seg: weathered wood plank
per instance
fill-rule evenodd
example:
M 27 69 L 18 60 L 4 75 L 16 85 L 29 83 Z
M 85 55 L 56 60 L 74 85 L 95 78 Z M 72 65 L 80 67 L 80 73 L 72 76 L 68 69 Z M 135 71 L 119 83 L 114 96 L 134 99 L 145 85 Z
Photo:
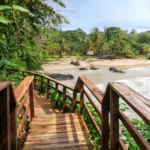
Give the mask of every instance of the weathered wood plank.
M 29 93 L 26 93 L 26 95 L 21 102 L 22 103 L 18 106 L 17 111 L 17 117 L 20 113 L 20 112 L 25 104 L 29 98 Z
M 84 86 L 85 85 L 81 84 L 80 89 L 80 114 L 82 115 L 83 114 L 84 106 Z
M 57 143 L 57 145 L 52 147 L 52 145 L 44 145 L 40 146 L 42 145 L 34 146 L 27 146 L 23 149 L 26 150 L 61 150 L 59 149 L 64 150 L 92 150 L 93 149 L 91 145 L 83 144 L 69 144 L 61 145 L 63 144 L 59 145 Z
M 29 105 L 27 108 L 26 106 L 26 110 L 23 116 L 23 118 L 20 124 L 19 123 L 19 127 L 17 129 L 17 138 L 19 136 L 21 131 L 23 127 L 27 117 L 30 110 L 30 109 Z
M 79 139 L 75 139 L 77 140 L 72 139 L 72 140 L 66 138 L 65 140 L 65 138 L 61 140 L 59 138 L 59 142 L 57 139 L 52 141 L 53 140 L 45 140 L 47 139 L 40 141 L 34 141 L 26 142 L 25 145 L 31 145 L 29 146 L 33 145 L 31 146 L 40 145 L 47 145 L 51 144 L 53 147 L 55 143 L 56 144 L 76 144 L 74 143 L 83 144 L 91 144 L 89 140 L 87 139 L 88 140 L 82 139 L 83 140 Z
M 119 108 L 119 98 L 118 96 L 114 91 L 110 90 L 110 150 L 119 150 L 119 120 L 118 116 Z
M 54 113 L 54 109 L 53 109 L 51 104 L 47 104 L 46 100 L 43 99 L 45 103 L 41 102 L 40 101 L 40 97 L 37 96 L 39 102 L 36 102 L 36 99 L 35 102 L 35 116 L 30 124 L 29 134 L 28 135 L 24 149 L 25 150 L 31 150 L 29 149 L 35 150 L 39 149 L 44 150 L 44 149 L 51 150 L 79 150 L 92 150 L 92 144 L 88 135 L 89 135 L 88 131 L 85 124 L 83 122 L 83 118 L 78 114 L 73 113 L 71 114 L 49 114 L 47 111 L 48 109 L 53 111 L 52 112 Z M 39 112 L 43 112 L 43 115 L 39 115 L 38 116 Z M 38 111 L 37 113 L 36 111 L 37 109 Z
M 94 126 L 99 135 L 101 136 L 101 131 L 98 125 L 97 124 L 97 123 L 89 110 L 87 105 L 85 103 L 84 105 L 89 116 L 92 122 L 92 123 Z
M 77 119 L 73 119 L 71 120 L 56 120 L 52 122 L 51 121 L 41 122 L 31 122 L 30 127 L 35 126 L 33 125 L 42 126 L 54 125 L 65 124 L 71 124 L 78 123 L 82 123 L 82 120 L 80 119 L 81 120 Z
M 29 88 L 29 87 L 32 82 L 34 78 L 34 77 L 29 76 L 25 78 L 19 85 L 15 90 L 14 92 L 17 102 L 19 102 L 22 98 L 25 93 Z
M 35 115 L 34 106 L 34 93 L 33 89 L 34 91 L 33 83 L 34 82 L 32 82 L 29 87 L 29 92 L 30 106 L 30 113 L 31 121 L 32 119 Z
M 141 150 L 142 149 L 144 150 L 148 149 L 146 150 L 150 149 L 150 145 L 149 144 L 144 138 L 138 131 L 126 116 L 120 111 L 119 112 L 119 117 L 127 129 L 130 133 L 134 139 L 138 144 Z
M 104 95 L 102 91 L 97 87 L 95 87 L 97 86 L 93 83 L 87 78 L 83 76 L 81 76 L 78 80 L 75 87 L 76 88 L 74 89 L 79 91 L 80 89 L 80 85 L 84 83 L 84 84 L 90 91 L 99 102 L 102 103 L 102 100 Z
M 119 146 L 120 150 L 127 150 L 127 148 L 122 139 L 120 137 L 119 140 Z
M 96 112 L 98 113 L 99 117 L 102 117 L 101 109 L 100 108 L 91 97 L 84 89 L 84 92 L 85 96 L 86 96 L 92 105 L 95 109 Z
M 58 133 L 56 134 L 63 133 L 73 132 L 80 131 L 84 131 L 85 132 L 86 131 L 85 127 L 73 127 L 69 128 L 66 128 L 68 129 L 62 128 L 61 128 L 50 130 L 45 130 L 39 131 L 41 130 L 35 131 L 37 130 L 32 131 L 34 130 L 30 131 L 29 129 L 29 133 L 33 134 L 31 135 L 38 134 L 40 135 L 41 133 L 42 135 L 44 134 L 48 134 L 52 133 L 50 134 Z
M 102 146 L 102 150 L 108 150 L 109 148 L 109 113 L 110 107 L 109 109 L 110 103 L 110 90 L 109 86 L 107 86 L 104 97 L 103 96 L 102 105 L 102 118 L 101 116 L 102 120 L 102 136 L 101 140 Z
M 136 112 L 150 127 L 150 107 L 148 105 L 148 101 L 150 100 L 148 100 L 138 93 L 133 90 L 123 83 L 119 83 L 116 82 L 108 84 L 110 85 L 110 86 L 117 94 L 119 96 Z
M 57 129 L 61 128 L 59 129 L 64 128 L 69 128 L 73 127 L 71 128 L 78 127 L 84 127 L 84 125 L 80 123 L 76 123 L 76 125 L 75 126 L 71 124 L 63 124 L 57 125 L 53 124 L 55 125 L 45 126 L 36 126 L 33 128 L 34 127 L 30 128 L 30 131 L 33 131 L 38 129 L 41 130 L 46 130 Z
M 36 135 L 38 134 L 34 135 L 33 135 L 29 133 L 28 137 L 27 135 L 27 140 L 28 142 L 32 141 L 36 141 L 49 140 L 52 142 L 56 141 L 67 140 L 65 139 L 70 140 L 84 140 L 89 138 L 89 135 L 88 137 L 87 132 L 79 131 L 77 132 L 61 133 L 57 134 L 53 133 L 52 135 L 52 133 L 48 134 Z
M 50 120 L 58 118 L 63 119 L 67 118 L 65 119 L 70 118 L 68 119 L 73 118 L 79 118 L 80 120 L 81 116 L 80 115 L 73 113 L 71 114 L 59 114 L 45 115 L 39 115 L 34 117 L 33 120 L 43 120 L 47 119 Z M 48 105 L 48 107 L 49 107 L 49 106 Z

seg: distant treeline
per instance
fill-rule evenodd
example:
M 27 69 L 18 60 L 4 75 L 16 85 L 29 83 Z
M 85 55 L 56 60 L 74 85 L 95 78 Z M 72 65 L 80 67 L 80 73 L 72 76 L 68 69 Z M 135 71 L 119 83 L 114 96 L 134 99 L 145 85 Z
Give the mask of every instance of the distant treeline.
M 124 57 L 133 58 L 140 55 L 144 55 L 149 53 L 150 51 L 150 31 L 147 31 L 139 33 L 134 29 L 129 32 L 129 31 L 124 30 L 119 27 L 108 27 L 104 28 L 104 31 L 100 31 L 97 27 L 93 28 L 89 34 L 88 34 L 81 29 L 66 31 L 59 31 L 55 29 L 52 29 L 48 31 L 49 35 L 45 37 L 45 41 L 48 37 L 47 47 L 48 47 L 49 54 L 53 55 L 58 54 L 62 57 L 62 53 L 72 55 L 79 54 L 83 56 L 85 56 L 89 50 L 90 50 L 94 51 L 96 56 L 108 55 L 113 54 L 117 56 Z

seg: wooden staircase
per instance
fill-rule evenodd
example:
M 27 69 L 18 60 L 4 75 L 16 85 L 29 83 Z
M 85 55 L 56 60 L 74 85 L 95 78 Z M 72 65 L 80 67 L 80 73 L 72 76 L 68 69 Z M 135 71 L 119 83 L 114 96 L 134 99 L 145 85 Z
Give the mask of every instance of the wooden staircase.
M 81 116 L 77 114 L 71 113 L 73 114 L 61 114 L 59 110 L 53 109 L 53 105 L 49 101 L 42 97 L 41 97 L 37 94 L 35 94 L 35 116 L 30 124 L 29 129 L 30 127 L 29 132 L 24 148 L 24 150 L 76 150 L 92 150 L 92 144 L 90 140 L 89 139 L 88 130 Z
M 14 91 L 11 82 L 0 82 L 0 120 L 1 124 L 0 128 L 0 150 L 15 150 L 24 147 L 24 150 L 58 150 L 56 149 L 65 150 L 93 150 L 93 144 L 90 140 L 88 131 L 83 118 L 89 117 L 90 122 L 92 125 L 92 129 L 91 134 L 96 136 L 92 137 L 96 143 L 97 148 L 101 147 L 102 150 L 127 150 L 129 144 L 125 142 L 119 134 L 120 128 L 120 120 L 141 150 L 150 150 L 150 146 L 149 142 L 139 131 L 133 123 L 120 108 L 119 105 L 120 98 L 145 122 L 147 126 L 150 126 L 150 101 L 123 83 L 111 82 L 113 83 L 108 83 L 105 93 L 99 90 L 90 80 L 85 77 L 79 77 L 74 87 L 62 82 L 37 73 L 26 71 L 14 70 L 10 70 L 23 80 Z M 54 109 L 53 105 L 50 100 L 54 91 L 62 97 L 62 110 Z M 30 127 L 26 142 L 24 146 L 22 142 L 18 141 L 24 139 L 24 125 L 30 118 L 31 120 Z M 70 112 L 76 112 L 78 108 L 80 115 L 72 113 L 73 114 L 61 114 L 66 112 L 66 110 L 70 110 Z M 34 89 L 40 93 L 45 95 L 47 99 L 40 96 L 36 93 L 34 93 Z M 85 111 L 87 115 L 83 115 Z

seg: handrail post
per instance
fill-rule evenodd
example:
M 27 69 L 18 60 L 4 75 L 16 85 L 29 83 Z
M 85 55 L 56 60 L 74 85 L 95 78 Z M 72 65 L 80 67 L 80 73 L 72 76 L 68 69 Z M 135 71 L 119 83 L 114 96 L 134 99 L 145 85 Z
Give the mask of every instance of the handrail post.
M 3 145 L 1 145 L 2 147 L 0 148 L 4 149 L 11 150 L 11 141 L 10 136 L 11 138 L 10 131 L 10 127 L 11 129 L 10 122 L 10 92 L 9 87 L 7 87 L 1 92 L 0 96 L 1 102 L 0 101 L 0 106 L 4 107 L 3 108 L 3 110 L 2 108 L 3 112 L 1 112 L 0 119 L 4 118 L 2 119 L 4 120 L 0 120 L 1 122 L 1 128 L 3 132 L 1 132 L 2 139 L 1 139 L 2 141 L 0 142 L 3 142 Z M 5 108 L 5 112 L 4 110 Z M 5 142 L 4 140 L 5 138 Z
M 50 91 L 49 93 L 50 88 L 49 90 L 50 85 L 50 81 L 51 80 L 47 79 L 47 99 L 49 99 Z
M 33 81 L 30 85 L 29 89 L 30 101 L 30 113 L 31 121 L 32 119 L 35 115 L 34 110 L 34 94 L 33 90 L 34 92 L 33 88 L 34 89 L 33 85 Z
M 119 97 L 111 88 L 110 90 L 110 150 L 119 150 L 119 119 L 118 115 L 119 109 Z
M 33 80 L 34 84 L 32 85 L 34 85 L 34 89 L 36 89 L 36 75 L 34 73 L 34 82 Z
M 66 104 L 66 87 L 63 87 L 63 114 L 65 112 Z
M 13 94 L 12 87 L 11 88 L 11 83 L 7 82 L 1 82 L 0 85 L 0 108 L 0 121 L 1 125 L 0 126 L 1 130 L 0 135 L 0 149 L 5 150 L 12 150 L 10 149 L 16 150 L 17 148 L 17 144 L 16 127 L 16 100 Z
M 72 112 L 75 113 L 76 109 L 76 101 L 77 93 L 74 89 L 73 94 L 73 106 L 72 110 L 73 108 Z
M 56 83 L 55 88 L 56 91 L 58 91 L 58 83 Z
M 80 114 L 83 114 L 84 104 L 84 87 L 83 82 L 80 87 Z
M 43 76 L 41 76 L 41 82 L 40 93 L 44 92 L 43 91 Z
M 105 94 L 103 99 L 101 107 L 102 107 L 102 131 L 101 140 L 102 146 L 102 150 L 109 150 L 109 118 L 110 102 L 110 91 L 108 90 L 109 92 Z

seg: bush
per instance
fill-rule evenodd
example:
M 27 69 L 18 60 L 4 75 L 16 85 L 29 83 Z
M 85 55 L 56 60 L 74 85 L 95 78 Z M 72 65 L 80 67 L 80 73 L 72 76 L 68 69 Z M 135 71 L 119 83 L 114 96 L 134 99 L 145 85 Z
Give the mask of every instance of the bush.
M 146 57 L 149 61 L 150 60 L 150 53 L 146 55 Z

